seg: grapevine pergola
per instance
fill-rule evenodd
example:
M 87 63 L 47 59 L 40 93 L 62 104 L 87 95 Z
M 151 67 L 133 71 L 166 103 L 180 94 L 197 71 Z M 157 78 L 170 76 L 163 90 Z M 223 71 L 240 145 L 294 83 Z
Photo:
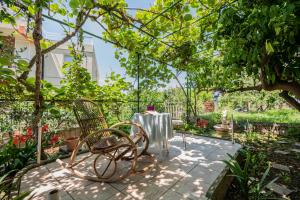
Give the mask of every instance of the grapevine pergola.
M 184 29 L 188 28 L 197 24 L 200 20 L 210 16 L 215 12 L 217 12 L 220 10 L 213 10 L 208 14 L 204 16 L 200 17 L 193 22 L 192 22 L 190 26 L 185 26 L 178 29 L 160 38 L 157 37 L 144 30 L 143 28 L 147 28 L 147 26 L 156 20 L 165 13 L 169 11 L 173 8 L 184 0 L 178 0 L 169 6 L 165 8 L 159 13 L 158 13 L 152 18 L 144 24 L 140 24 L 140 26 L 130 22 L 128 23 L 132 28 L 137 30 L 141 33 L 151 37 L 151 41 L 143 45 L 146 47 L 153 41 L 156 40 L 163 45 L 164 45 L 175 50 L 181 48 L 176 46 L 168 44 L 164 39 L 165 39 L 178 32 Z M 146 55 L 140 51 L 135 51 L 138 59 L 137 68 L 137 111 L 140 112 L 140 95 L 141 91 L 140 86 L 140 57 L 144 56 L 154 61 L 172 68 L 174 67 L 171 64 L 165 61 L 163 61 L 150 55 Z M 179 84 L 185 94 L 186 98 L 186 102 L 187 120 L 189 120 L 190 113 L 191 109 L 191 84 L 187 75 L 186 80 L 186 90 L 185 92 L 184 87 L 180 82 L 176 74 L 172 73 L 174 77 Z M 123 45 L 118 41 L 113 41 L 100 36 L 85 30 L 82 30 L 84 34 L 88 35 L 114 45 L 118 48 L 124 49 L 131 52 L 131 49 Z M 69 24 L 61 20 L 55 19 L 55 18 L 45 14 L 43 14 L 43 18 L 44 17 L 50 20 L 58 23 L 65 26 L 71 27 Z M 207 49 L 202 49 L 193 54 L 196 55 L 206 50 Z M 112 12 L 111 14 L 116 17 L 122 20 L 122 18 Z M 105 27 L 98 22 L 98 23 L 104 31 L 106 31 Z

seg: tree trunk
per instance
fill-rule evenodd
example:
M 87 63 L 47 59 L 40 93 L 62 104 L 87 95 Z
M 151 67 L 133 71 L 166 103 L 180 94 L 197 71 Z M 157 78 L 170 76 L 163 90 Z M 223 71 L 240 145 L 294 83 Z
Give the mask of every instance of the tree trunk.
M 41 0 L 36 0 L 35 3 L 37 10 L 35 17 L 35 27 L 33 32 L 33 36 L 36 54 L 35 53 L 36 58 L 36 62 L 35 63 L 36 67 L 35 76 L 35 83 L 34 100 L 35 98 L 34 105 L 34 109 L 35 109 L 33 114 L 34 116 L 32 124 L 32 127 L 35 133 L 37 139 L 38 129 L 38 125 L 41 119 L 42 115 L 41 109 L 42 107 L 42 101 L 43 99 L 40 92 L 41 86 L 41 78 L 42 58 L 42 51 L 41 47 L 40 42 L 42 39 L 42 9 Z

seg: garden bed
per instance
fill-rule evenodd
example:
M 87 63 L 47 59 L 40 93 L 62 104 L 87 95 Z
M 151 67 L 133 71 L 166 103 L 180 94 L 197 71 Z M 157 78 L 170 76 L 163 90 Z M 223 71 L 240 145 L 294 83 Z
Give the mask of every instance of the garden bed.
M 234 126 L 234 132 L 241 132 L 247 130 L 247 129 L 253 132 L 260 132 L 264 133 L 269 132 L 275 132 L 276 134 L 291 135 L 295 137 L 300 139 L 300 134 L 298 130 L 300 130 L 300 113 L 294 110 L 285 109 L 281 110 L 275 110 L 277 111 L 272 110 L 267 112 L 260 113 L 256 112 L 243 113 L 243 112 L 233 112 Z M 200 119 L 208 120 L 208 129 L 213 129 L 213 126 L 221 123 L 221 114 L 216 112 L 212 113 L 206 113 L 199 115 Z M 207 130 L 201 132 L 207 132 Z M 228 116 L 228 121 L 230 120 Z
M 299 155 L 293 154 L 286 155 L 282 155 L 267 151 L 267 153 L 265 150 L 266 156 L 267 154 L 266 160 L 275 163 L 281 164 L 289 167 L 290 171 L 291 172 L 287 172 L 271 168 L 269 175 L 268 173 L 267 181 L 270 181 L 276 177 L 278 177 L 277 181 L 276 179 L 276 184 L 283 185 L 287 187 L 288 189 L 293 191 L 292 193 L 285 197 L 277 194 L 273 192 L 272 195 L 275 198 L 281 199 L 300 200 L 300 168 Z M 244 199 L 241 193 L 241 189 L 239 186 L 239 184 L 236 179 L 234 179 L 231 185 L 228 189 L 228 190 L 224 199 L 227 200 L 239 200 Z

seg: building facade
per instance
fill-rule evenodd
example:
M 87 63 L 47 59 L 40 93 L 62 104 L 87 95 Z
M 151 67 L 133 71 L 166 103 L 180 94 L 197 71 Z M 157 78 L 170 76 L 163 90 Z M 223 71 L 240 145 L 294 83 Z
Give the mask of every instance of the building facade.
M 0 37 L 3 42 L 7 45 L 12 46 L 21 58 L 29 61 L 35 54 L 35 48 L 32 40 L 26 36 L 26 22 L 21 20 L 17 21 L 18 26 L 14 28 L 10 25 L 6 24 L 0 24 Z M 66 44 L 61 45 L 49 53 L 44 56 L 43 74 L 42 75 L 43 79 L 51 83 L 55 86 L 60 86 L 60 82 L 64 77 L 62 70 L 63 62 L 68 62 L 72 60 L 70 53 L 68 49 L 68 43 L 64 43 Z M 92 80 L 99 82 L 99 76 L 96 57 L 94 47 L 92 43 L 88 44 L 84 44 L 84 56 L 82 66 L 91 74 Z M 33 77 L 35 74 L 35 67 L 33 67 L 28 77 Z

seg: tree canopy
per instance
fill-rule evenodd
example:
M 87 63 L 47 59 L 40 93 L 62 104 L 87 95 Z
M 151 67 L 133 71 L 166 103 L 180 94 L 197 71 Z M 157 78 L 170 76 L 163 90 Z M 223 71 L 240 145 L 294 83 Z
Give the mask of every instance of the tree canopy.
M 12 58 L 10 62 L 17 64 L 18 72 L 16 81 L 35 94 L 36 102 L 40 97 L 40 74 L 41 56 L 51 51 L 60 45 L 68 41 L 82 31 L 83 24 L 89 19 L 102 28 L 103 32 L 98 34 L 106 41 L 114 44 L 117 49 L 116 57 L 129 75 L 135 76 L 137 72 L 136 67 L 138 61 L 141 69 L 140 74 L 144 81 L 144 85 L 153 85 L 168 81 L 178 72 L 186 71 L 198 90 L 213 90 L 217 89 L 227 92 L 253 90 L 279 90 L 282 97 L 299 110 L 300 87 L 299 52 L 299 1 L 293 0 L 276 1 L 265 0 L 261 1 L 235 0 L 156 0 L 152 6 L 146 9 L 136 8 L 129 8 L 125 0 L 78 0 L 60 1 L 40 0 L 33 1 L 23 0 L 5 0 L 1 2 L 2 6 L 0 17 L 1 22 L 16 24 L 16 18 L 21 17 L 30 19 L 29 28 L 36 50 L 36 54 L 28 63 Z M 42 39 L 42 20 L 46 13 L 50 16 L 75 19 L 75 21 L 64 20 L 65 24 L 72 29 L 65 31 L 65 37 L 55 43 Z M 33 65 L 37 66 L 35 84 L 28 82 L 28 74 Z M 1 66 L 3 79 L 11 80 L 11 72 Z
M 144 78 L 155 77 L 170 77 L 169 65 L 179 71 L 185 71 L 189 73 L 199 90 L 211 90 L 218 89 L 227 92 L 254 90 L 281 91 L 280 96 L 299 110 L 300 87 L 299 50 L 299 1 L 253 1 L 241 0 L 239 1 L 158 1 L 146 11 L 136 11 L 135 19 L 141 25 L 134 30 L 126 27 L 105 32 L 106 37 L 125 45 L 132 50 L 127 58 L 125 56 L 120 58 L 120 62 L 125 66 L 128 71 L 134 71 L 134 62 L 136 52 L 142 52 L 149 61 L 142 60 L 146 65 L 142 67 L 144 71 L 150 70 L 156 73 L 146 73 Z M 156 70 L 151 70 L 154 65 Z

